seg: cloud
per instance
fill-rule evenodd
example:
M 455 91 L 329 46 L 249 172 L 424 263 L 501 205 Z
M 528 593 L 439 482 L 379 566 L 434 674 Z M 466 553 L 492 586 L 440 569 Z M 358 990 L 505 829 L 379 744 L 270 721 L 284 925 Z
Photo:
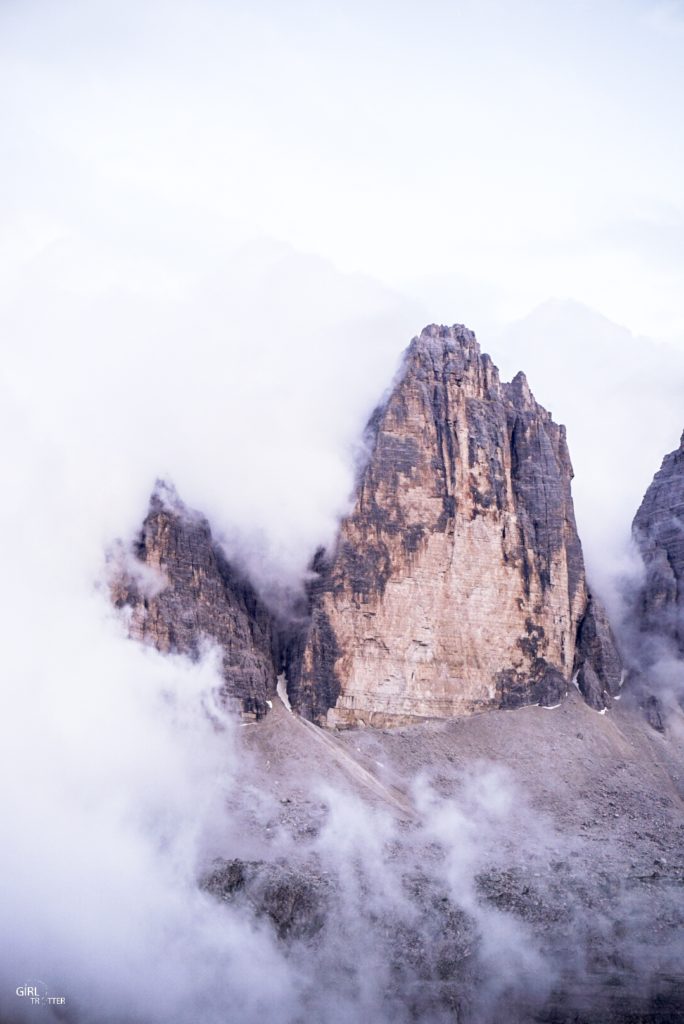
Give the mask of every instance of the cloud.
M 161 474 L 174 480 L 187 503 L 207 511 L 229 550 L 238 549 L 262 584 L 299 581 L 316 543 L 331 536 L 353 481 L 353 452 L 364 422 L 398 357 L 396 338 L 406 335 L 416 310 L 389 290 L 268 240 L 222 239 L 220 250 L 160 253 L 150 238 L 157 273 L 138 276 L 94 226 L 89 236 L 59 237 L 27 258 L 0 310 L 5 349 L 0 419 L 4 438 L 1 469 L 6 490 L 0 537 L 5 581 L 0 813 L 5 823 L 0 869 L 3 912 L 2 1015 L 9 1020 L 29 1011 L 13 990 L 38 978 L 87 1020 L 222 1020 L 228 1004 L 247 1022 L 298 1006 L 298 978 L 269 931 L 245 912 L 226 916 L 196 886 L 207 848 L 229 847 L 238 825 L 226 810 L 237 762 L 233 724 L 216 706 L 217 671 L 211 657 L 194 666 L 133 645 L 107 602 L 105 552 L 116 538 L 130 539 L 141 522 L 154 481 Z
M 0 865 L 3 1015 L 19 1014 L 14 988 L 37 977 L 64 992 L 85 1020 L 224 1020 L 226 1005 L 242 1021 L 297 1019 L 308 1004 L 341 1021 L 346 971 L 356 972 L 357 995 L 348 1012 L 385 1013 L 372 945 L 399 906 L 410 916 L 402 875 L 435 842 L 435 875 L 460 907 L 478 909 L 472 878 L 481 854 L 479 827 L 492 841 L 507 820 L 506 786 L 478 773 L 460 806 L 424 796 L 428 824 L 395 864 L 396 829 L 336 794 L 328 796 L 329 822 L 313 852 L 347 877 L 340 884 L 350 900 L 345 919 L 369 961 L 365 973 L 352 945 L 339 966 L 334 936 L 321 953 L 336 982 L 320 993 L 306 957 L 293 961 L 248 908 L 224 911 L 195 886 L 208 851 L 231 849 L 242 826 L 234 785 L 244 753 L 232 724 L 215 705 L 216 670 L 210 655 L 195 667 L 130 645 L 105 596 L 105 552 L 117 537 L 127 541 L 139 526 L 155 479 L 169 477 L 186 503 L 205 512 L 230 555 L 240 553 L 261 586 L 299 583 L 313 548 L 332 538 L 351 491 L 355 451 L 367 416 L 391 379 L 402 348 L 432 315 L 394 282 L 444 274 L 440 319 L 465 319 L 449 291 L 463 276 L 496 322 L 514 292 L 525 307 L 567 266 L 541 276 L 536 238 L 562 248 L 577 210 L 586 208 L 575 174 L 600 206 L 622 152 L 626 195 L 650 180 L 677 206 L 666 172 L 679 152 L 668 118 L 671 90 L 658 118 L 643 121 L 665 156 L 635 159 L 633 129 L 621 133 L 615 151 L 600 144 L 611 103 L 593 113 L 589 84 L 578 90 L 572 48 L 545 74 L 537 59 L 555 28 L 528 7 L 518 29 L 500 3 L 483 22 L 469 7 L 454 20 L 432 4 L 429 19 L 389 6 L 376 16 L 358 4 L 328 20 L 305 5 L 240 12 L 236 4 L 141 4 L 2 4 L 0 130 L 8 159 L 0 205 L 2 382 L 0 386 L 4 635 L 0 757 L 3 840 Z M 549 359 L 529 348 L 524 363 L 538 399 L 568 421 L 589 558 L 608 528 L 632 515 L 637 484 L 665 450 L 679 388 L 678 363 L 663 349 L 654 360 L 624 338 L 606 343 L 612 362 L 599 363 L 595 346 L 604 329 L 582 325 L 582 358 L 573 347 L 574 314 L 563 309 L 543 330 L 564 330 Z M 478 916 L 492 957 L 511 954 L 524 979 L 534 973 L 538 951 L 517 952 L 521 931 L 501 914 Z M 600 487 L 607 449 L 616 468 L 615 487 Z M 425 942 L 436 940 L 433 922 L 420 916 L 412 923 Z M 650 427 L 639 445 L 633 398 Z M 631 80 L 643 63 L 626 61 L 639 39 L 621 49 Z M 601 175 L 588 174 L 587 141 Z M 450 954 L 460 956 L 459 917 Z

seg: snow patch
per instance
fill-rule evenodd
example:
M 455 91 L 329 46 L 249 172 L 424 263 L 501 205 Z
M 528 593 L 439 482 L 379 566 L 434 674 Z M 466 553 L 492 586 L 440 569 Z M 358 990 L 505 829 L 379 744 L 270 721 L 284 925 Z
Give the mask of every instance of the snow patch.
M 276 691 L 277 695 L 288 712 L 292 714 L 292 710 L 287 692 L 285 678 L 282 674 L 278 677 Z M 269 706 L 273 707 L 270 701 L 269 701 Z

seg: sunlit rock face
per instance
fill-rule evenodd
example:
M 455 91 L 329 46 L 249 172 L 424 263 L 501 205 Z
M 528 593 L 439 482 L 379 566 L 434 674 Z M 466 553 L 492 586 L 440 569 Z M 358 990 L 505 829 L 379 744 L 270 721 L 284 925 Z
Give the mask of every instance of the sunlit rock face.
M 564 431 L 534 399 L 523 374 L 503 385 L 489 356 L 481 354 L 474 334 L 463 327 L 428 327 L 412 342 L 388 400 L 374 413 L 368 428 L 369 458 L 359 481 L 354 508 L 342 524 L 334 551 L 316 556 L 310 628 L 291 667 L 291 696 L 301 713 L 327 726 L 399 724 L 426 717 L 445 717 L 532 703 L 556 704 L 563 696 L 575 672 L 590 704 L 602 708 L 620 683 L 621 665 L 605 614 L 589 599 L 571 495 L 572 470 Z
M 245 716 L 258 718 L 265 714 L 276 687 L 275 653 L 277 646 L 277 629 L 271 616 L 244 575 L 227 560 L 213 538 L 207 520 L 186 507 L 169 487 L 159 484 L 152 496 L 149 510 L 131 556 L 114 575 L 112 589 L 115 605 L 130 609 L 129 629 L 132 637 L 151 644 L 163 652 L 182 653 L 196 659 L 207 641 L 220 647 L 224 682 L 222 695 L 227 702 L 234 701 Z
M 639 623 L 644 631 L 670 639 L 680 653 L 684 654 L 684 433 L 679 448 L 665 456 L 661 468 L 656 474 L 646 493 L 633 522 L 633 533 L 644 562 L 646 573 L 638 610 Z

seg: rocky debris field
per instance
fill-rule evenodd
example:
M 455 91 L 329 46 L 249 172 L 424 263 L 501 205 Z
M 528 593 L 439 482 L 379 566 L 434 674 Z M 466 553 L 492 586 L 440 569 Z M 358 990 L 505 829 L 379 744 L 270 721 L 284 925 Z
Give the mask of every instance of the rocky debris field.
M 278 702 L 265 720 L 239 729 L 242 770 L 230 803 L 240 833 L 206 865 L 201 884 L 207 893 L 270 928 L 302 974 L 306 1005 L 318 1020 L 352 1020 L 354 1013 L 372 1021 L 544 1022 L 548 1024 L 667 1024 L 684 1019 L 684 829 L 682 723 L 672 718 L 662 733 L 653 729 L 628 693 L 604 715 L 592 710 L 574 693 L 558 708 L 531 707 L 396 729 L 325 732 L 291 714 Z

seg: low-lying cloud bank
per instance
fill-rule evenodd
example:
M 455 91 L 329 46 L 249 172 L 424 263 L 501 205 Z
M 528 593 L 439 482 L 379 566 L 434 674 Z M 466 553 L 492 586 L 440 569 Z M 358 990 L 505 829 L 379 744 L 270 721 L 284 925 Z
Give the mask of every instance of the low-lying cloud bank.
M 560 970 L 520 921 L 481 900 L 475 881 L 498 845 L 519 855 L 506 839 L 514 801 L 509 784 L 484 770 L 465 780 L 461 803 L 438 798 L 428 784 L 417 796 L 421 824 L 407 834 L 336 791 L 322 795 L 328 822 L 306 853 L 333 882 L 335 912 L 313 945 L 282 946 L 270 923 L 240 899 L 223 908 L 197 887 L 209 850 L 229 852 L 240 833 L 244 803 L 235 791 L 242 754 L 236 727 L 214 701 L 218 675 L 210 657 L 197 666 L 131 645 L 107 601 L 103 554 L 114 537 L 131 537 L 141 521 L 154 480 L 162 474 L 174 480 L 185 501 L 207 512 L 230 555 L 239 555 L 261 587 L 298 586 L 315 545 L 331 541 L 351 488 L 357 448 L 366 417 L 387 385 L 418 315 L 411 304 L 365 280 L 341 276 L 322 262 L 262 240 L 223 254 L 220 273 L 202 275 L 173 298 L 121 283 L 85 295 L 54 281 L 49 260 L 36 295 L 35 265 L 2 308 L 2 330 L 10 339 L 2 404 L 6 498 L 0 541 L 5 578 L 5 679 L 1 725 L 3 851 L 0 859 L 3 912 L 2 1014 L 10 1021 L 34 1012 L 14 991 L 37 978 L 68 1000 L 68 1019 L 88 1021 L 224 1020 L 227 1009 L 241 1020 L 377 1020 L 446 1020 L 441 991 L 450 970 L 455 978 L 453 1001 L 466 1020 L 495 1021 L 504 1004 L 521 1015 L 545 999 Z M 548 834 L 531 828 L 526 856 L 548 861 Z M 89 256 L 77 246 L 57 254 L 77 279 Z M 285 837 L 280 855 L 293 862 L 304 854 Z
M 397 355 L 396 337 L 406 333 L 407 308 L 396 297 L 363 280 L 341 277 L 325 264 L 264 242 L 227 254 L 213 279 L 207 274 L 182 298 L 118 281 L 84 295 L 63 280 L 77 281 L 89 262 L 88 248 L 74 244 L 31 266 L 0 310 L 6 349 L 0 418 L 5 439 L 1 469 L 6 495 L 0 541 L 5 576 L 1 807 L 4 837 L 0 866 L 2 894 L 2 1013 L 11 1020 L 23 1009 L 15 988 L 40 978 L 53 992 L 62 987 L 83 1020 L 197 1019 L 206 997 L 213 1006 L 239 1006 L 241 1019 L 262 1019 L 265 1002 L 273 1009 L 294 983 L 268 933 L 240 915 L 226 919 L 196 888 L 197 859 L 211 830 L 231 833 L 224 806 L 235 762 L 232 724 L 214 702 L 217 674 L 211 660 L 196 666 L 140 649 L 128 641 L 105 593 L 104 552 L 116 536 L 130 537 L 141 520 L 155 479 L 162 473 L 174 478 L 190 503 L 207 510 L 230 551 L 237 546 L 258 580 L 297 583 L 318 540 L 330 536 L 354 475 L 351 451 L 363 422 Z

